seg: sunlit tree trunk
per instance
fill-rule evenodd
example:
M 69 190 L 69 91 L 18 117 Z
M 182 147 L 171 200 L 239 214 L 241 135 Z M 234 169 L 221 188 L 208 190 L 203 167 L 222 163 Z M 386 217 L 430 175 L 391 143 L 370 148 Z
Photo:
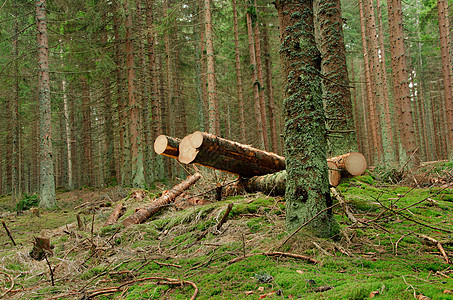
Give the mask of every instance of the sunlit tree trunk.
M 139 101 L 137 100 L 135 82 L 136 78 L 135 75 L 134 52 L 133 39 L 132 16 L 128 1 L 125 1 L 125 9 L 126 47 L 126 63 L 128 87 L 128 99 L 130 111 L 129 118 L 130 141 L 131 149 L 131 162 L 132 170 L 131 177 L 133 186 L 139 188 L 145 188 L 145 183 L 143 149 L 142 139 L 140 134 L 141 126 Z
M 243 96 L 243 88 L 242 79 L 240 58 L 239 45 L 239 35 L 237 15 L 237 11 L 236 0 L 232 0 L 233 8 L 234 35 L 235 44 L 236 80 L 239 113 L 239 122 L 241 142 L 246 143 L 247 139 L 245 123 L 245 118 Z
M 318 1 L 318 5 L 317 20 L 319 24 L 319 28 L 320 44 L 319 48 L 321 52 L 321 68 L 323 76 L 323 85 L 324 89 L 323 94 L 326 111 L 328 136 L 328 150 L 330 156 L 336 156 L 353 151 L 357 151 L 357 142 L 354 127 L 354 121 L 346 60 L 346 53 L 342 29 L 343 25 L 340 0 Z
M 364 60 L 365 76 L 367 97 L 369 116 L 369 121 L 371 129 L 372 142 L 369 149 L 374 151 L 369 152 L 373 160 L 369 162 L 372 163 L 374 161 L 379 162 L 381 160 L 383 151 L 381 139 L 379 121 L 378 116 L 376 112 L 376 106 L 374 94 L 373 89 L 374 91 L 373 81 L 371 77 L 371 73 L 368 55 L 368 48 L 366 36 L 366 31 L 365 18 L 363 8 L 363 0 L 359 0 L 360 21 L 361 25 L 361 33 L 363 53 Z
M 413 119 L 409 86 L 409 82 L 405 50 L 402 16 L 401 1 L 399 0 L 390 0 L 388 5 L 390 36 L 390 45 L 392 61 L 392 67 L 394 94 L 395 101 L 398 105 L 400 109 L 400 113 L 399 117 L 400 121 L 400 130 L 402 146 L 405 152 L 406 158 L 410 157 L 416 148 L 416 139 L 414 123 Z M 411 164 L 419 165 L 416 160 L 412 160 Z
M 220 126 L 218 104 L 216 90 L 215 63 L 213 43 L 212 21 L 211 18 L 211 0 L 204 0 L 205 22 L 206 46 L 207 72 L 207 78 L 208 108 L 208 118 L 209 116 L 208 125 L 209 123 L 208 132 L 210 133 L 218 135 L 220 134 Z
M 437 0 L 438 9 L 439 29 L 440 45 L 441 49 L 442 67 L 443 78 L 444 88 L 444 94 L 446 117 L 446 123 L 445 125 L 447 133 L 447 140 L 449 145 L 453 145 L 453 106 L 452 83 L 452 67 L 450 55 L 449 51 L 450 43 L 449 45 L 450 37 L 450 29 L 448 13 L 448 5 L 447 1 L 443 0 Z M 453 158 L 453 147 L 449 147 L 448 151 L 448 155 Z
M 289 230 L 294 230 L 312 218 L 318 213 L 332 204 L 329 191 L 326 159 L 327 143 L 326 139 L 325 118 L 322 98 L 320 72 L 320 54 L 316 47 L 314 33 L 313 10 L 313 1 L 289 0 L 287 1 L 276 1 L 276 7 L 278 12 L 282 45 L 280 49 L 286 86 L 285 91 L 284 109 L 285 119 L 285 146 L 286 168 L 288 174 L 285 197 L 286 201 L 286 223 Z M 305 227 L 317 236 L 330 237 L 338 232 L 338 226 L 333 217 L 332 211 L 327 210 L 312 221 Z
M 273 92 L 272 71 L 270 53 L 269 39 L 268 28 L 266 23 L 263 28 L 263 48 L 264 62 L 266 74 L 266 87 L 265 91 L 268 102 L 269 122 L 270 133 L 271 139 L 271 149 L 274 153 L 278 153 L 278 142 L 279 140 L 277 132 L 277 124 L 276 126 L 277 119 L 274 95 Z
M 252 79 L 254 99 L 254 107 L 256 126 L 256 134 L 258 138 L 258 147 L 265 149 L 265 139 L 264 137 L 265 133 L 263 127 L 261 114 L 261 110 L 259 92 L 259 85 L 258 74 L 256 64 L 256 52 L 254 40 L 253 25 L 252 14 L 250 5 L 248 3 L 247 8 L 247 28 L 249 48 L 250 58 L 250 62 L 252 70 Z
M 54 207 L 56 203 L 55 188 L 54 168 L 52 156 L 51 114 L 50 82 L 49 71 L 49 53 L 47 29 L 46 10 L 46 0 L 35 0 L 36 12 L 37 37 L 38 51 L 38 91 L 40 124 L 39 129 L 40 155 L 40 187 L 39 200 L 40 206 L 47 208 Z
M 19 35 L 18 28 L 18 23 L 17 18 L 14 24 L 14 35 L 12 43 L 12 56 L 14 60 L 13 70 L 14 84 L 13 93 L 13 97 L 11 97 L 11 124 L 12 134 L 11 132 L 12 152 L 11 164 L 12 170 L 12 191 L 11 195 L 14 200 L 18 200 L 21 196 L 20 171 L 21 167 L 20 160 L 20 153 L 21 151 L 19 147 L 20 131 L 19 108 L 19 59 L 18 36 Z

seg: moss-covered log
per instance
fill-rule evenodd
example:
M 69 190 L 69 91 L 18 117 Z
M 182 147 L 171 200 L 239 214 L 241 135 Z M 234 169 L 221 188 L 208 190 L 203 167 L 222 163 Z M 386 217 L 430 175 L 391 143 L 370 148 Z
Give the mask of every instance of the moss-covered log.
M 185 180 L 179 184 L 175 186 L 169 191 L 163 195 L 159 198 L 153 201 L 150 206 L 140 209 L 130 216 L 123 221 L 123 226 L 127 227 L 134 224 L 139 224 L 144 222 L 163 207 L 171 202 L 179 195 L 185 190 L 192 186 L 196 181 L 202 177 L 200 173 L 196 173 L 190 176 Z
M 162 155 L 177 159 L 179 155 L 179 148 L 180 140 L 175 138 L 170 137 L 165 135 L 159 135 L 156 139 L 154 143 L 154 149 L 156 153 Z
M 246 145 L 218 137 L 214 135 L 198 131 L 187 136 L 182 140 L 179 146 L 179 161 L 185 164 L 194 163 L 206 166 L 247 177 L 267 174 L 277 172 L 285 169 L 285 158 L 274 153 L 265 151 Z

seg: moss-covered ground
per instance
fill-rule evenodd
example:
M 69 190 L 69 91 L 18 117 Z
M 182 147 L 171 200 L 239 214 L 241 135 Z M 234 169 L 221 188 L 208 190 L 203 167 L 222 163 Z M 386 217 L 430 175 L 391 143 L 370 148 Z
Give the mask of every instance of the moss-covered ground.
M 436 239 L 442 244 L 449 258 L 453 260 L 453 188 L 447 185 L 431 185 L 424 188 L 394 185 L 378 181 L 371 174 L 343 181 L 338 188 L 360 224 L 354 224 L 339 205 L 334 207 L 335 217 L 341 228 L 341 234 L 331 239 L 318 239 L 303 230 L 279 248 L 280 242 L 290 234 L 284 227 L 285 203 L 283 197 L 268 197 L 259 193 L 229 197 L 219 202 L 177 210 L 174 206 L 168 206 L 146 223 L 125 228 L 120 224 L 122 220 L 161 191 L 146 192 L 148 196 L 139 199 L 117 188 L 99 191 L 84 190 L 58 193 L 59 207 L 51 211 L 40 210 L 40 217 L 28 211 L 17 213 L 8 196 L 0 197 L 0 214 L 18 245 L 14 247 L 2 227 L 0 237 L 0 296 L 10 299 L 189 299 L 194 293 L 193 283 L 199 288 L 196 299 L 366 299 L 372 296 L 378 299 L 412 299 L 421 294 L 432 299 L 453 299 L 453 268 L 447 263 L 436 245 L 427 242 L 423 235 Z M 53 269 L 55 285 L 51 285 L 49 268 L 45 260 L 36 262 L 28 255 L 32 247 L 33 236 L 48 236 L 54 248 L 47 258 Z M 122 201 L 128 209 L 117 225 L 102 227 L 117 201 Z M 312 264 L 307 261 L 283 256 L 249 255 L 255 253 L 267 253 L 276 251 L 304 255 L 315 259 L 320 263 Z M 234 204 L 227 221 L 218 231 L 216 227 L 229 203 Z M 79 230 L 76 220 L 78 213 L 85 228 Z M 231 261 L 245 254 L 249 257 L 236 262 Z M 190 196 L 184 195 L 178 201 L 183 202 Z M 202 197 L 210 198 L 209 192 Z

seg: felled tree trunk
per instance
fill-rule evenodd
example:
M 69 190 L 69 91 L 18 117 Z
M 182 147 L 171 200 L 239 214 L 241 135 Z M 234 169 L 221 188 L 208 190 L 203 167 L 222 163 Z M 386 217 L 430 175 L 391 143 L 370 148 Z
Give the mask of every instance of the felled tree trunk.
M 171 202 L 179 195 L 185 190 L 195 183 L 196 181 L 202 177 L 200 173 L 196 173 L 193 175 L 189 176 L 186 180 L 175 186 L 168 192 L 152 202 L 150 206 L 140 209 L 130 216 L 123 221 L 123 226 L 127 227 L 134 224 L 139 224 L 144 222 L 163 207 Z
M 178 160 L 183 164 L 195 163 L 246 177 L 249 177 L 277 172 L 285 169 L 285 158 L 274 153 L 269 152 L 254 148 L 250 146 L 231 141 L 206 133 L 198 131 L 185 137 L 180 143 Z
M 154 149 L 156 153 L 162 155 L 177 159 L 179 155 L 179 150 L 178 150 L 180 142 L 180 140 L 175 138 L 170 137 L 165 135 L 159 135 L 156 139 L 154 143 Z
M 115 224 L 118 220 L 124 213 L 126 209 L 126 207 L 124 207 L 123 203 L 118 203 L 115 208 L 112 212 L 108 219 L 106 221 L 103 227 L 104 227 Z

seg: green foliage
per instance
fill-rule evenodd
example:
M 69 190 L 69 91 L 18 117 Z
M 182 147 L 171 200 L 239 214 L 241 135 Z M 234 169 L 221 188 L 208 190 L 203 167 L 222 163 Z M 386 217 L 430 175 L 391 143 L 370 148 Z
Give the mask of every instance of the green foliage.
M 37 194 L 27 195 L 29 194 L 24 193 L 22 199 L 18 201 L 16 206 L 16 210 L 21 211 L 30 209 L 32 207 L 37 207 L 39 204 L 39 198 Z

